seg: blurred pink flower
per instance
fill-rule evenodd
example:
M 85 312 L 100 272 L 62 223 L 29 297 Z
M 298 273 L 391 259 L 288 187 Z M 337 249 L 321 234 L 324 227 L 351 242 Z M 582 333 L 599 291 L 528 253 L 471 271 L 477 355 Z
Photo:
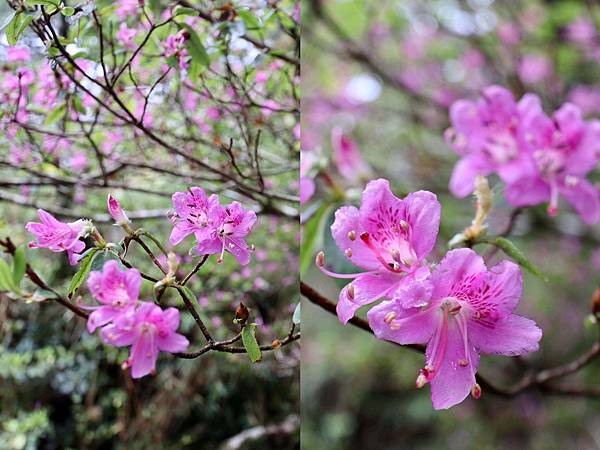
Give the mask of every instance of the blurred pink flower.
M 475 375 L 478 369 L 480 353 L 514 356 L 538 350 L 538 343 L 542 336 L 542 331 L 532 320 L 513 314 L 522 294 L 522 276 L 519 266 L 506 260 L 488 270 L 482 258 L 470 249 L 450 250 L 431 275 L 429 289 L 403 290 L 394 300 L 386 301 L 368 311 L 369 324 L 378 338 L 392 341 L 403 345 L 427 343 L 425 367 L 421 370 L 416 382 L 418 388 L 430 383 L 432 403 L 435 409 L 447 409 L 461 402 L 471 393 L 477 399 L 482 391 L 476 382 Z
M 522 119 L 521 125 L 525 131 L 524 149 L 533 162 L 534 171 L 521 173 L 521 177 L 509 183 L 505 190 L 507 201 L 515 206 L 530 206 L 548 202 L 548 214 L 554 215 L 558 214 L 558 195 L 562 195 L 575 209 L 586 223 L 591 224 L 596 223 L 600 218 L 600 202 L 597 189 L 584 177 L 597 165 L 600 148 L 600 121 L 595 120 L 588 122 L 583 121 L 580 110 L 575 105 L 566 103 L 549 118 L 541 110 Z
M 7 48 L 6 52 L 7 54 L 7 62 L 10 63 L 19 63 L 17 62 L 23 63 L 31 61 L 31 54 L 28 48 L 24 46 L 12 46 Z
M 362 178 L 370 178 L 371 172 L 369 165 L 363 159 L 357 144 L 350 136 L 346 134 L 338 127 L 334 127 L 331 132 L 331 140 L 333 152 L 333 161 L 341 175 L 351 182 L 359 181 Z
M 520 78 L 524 83 L 531 84 L 535 84 L 548 78 L 552 73 L 553 69 L 550 61 L 545 56 L 529 54 L 531 55 L 524 55 L 520 62 L 517 70 Z
M 409 194 L 403 199 L 398 198 L 391 192 L 388 180 L 380 179 L 369 182 L 364 191 L 360 210 L 353 206 L 345 206 L 337 210 L 331 232 L 339 248 L 352 263 L 367 271 L 353 274 L 337 274 L 324 268 L 324 257 L 322 253 L 317 256 L 317 264 L 323 273 L 333 277 L 353 279 L 340 293 L 337 308 L 338 317 L 342 323 L 347 323 L 356 310 L 383 297 L 391 297 L 400 288 L 417 282 L 429 275 L 429 269 L 424 260 L 434 247 L 438 235 L 441 208 L 436 196 L 430 192 L 422 191 Z
M 525 137 L 518 127 L 524 117 L 541 111 L 541 103 L 538 97 L 528 93 L 517 103 L 509 90 L 499 86 L 489 86 L 483 90 L 481 97 L 477 101 L 465 100 L 458 100 L 450 106 L 450 119 L 452 128 L 446 131 L 445 136 L 447 141 L 462 158 L 455 166 L 451 178 L 449 188 L 453 195 L 463 198 L 474 190 L 474 182 L 478 174 L 487 175 L 496 171 L 503 181 L 509 183 L 521 177 L 522 172 L 532 170 L 529 156 L 520 151 Z

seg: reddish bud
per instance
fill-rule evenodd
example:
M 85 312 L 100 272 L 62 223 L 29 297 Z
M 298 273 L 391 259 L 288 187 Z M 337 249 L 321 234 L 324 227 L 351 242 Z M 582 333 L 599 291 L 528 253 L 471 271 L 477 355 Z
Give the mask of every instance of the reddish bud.
M 235 321 L 241 325 L 245 324 L 249 317 L 249 311 L 247 307 L 246 307 L 242 301 L 236 309 L 235 314 Z
M 108 212 L 118 225 L 122 226 L 131 222 L 126 215 L 119 202 L 109 193 L 107 201 Z

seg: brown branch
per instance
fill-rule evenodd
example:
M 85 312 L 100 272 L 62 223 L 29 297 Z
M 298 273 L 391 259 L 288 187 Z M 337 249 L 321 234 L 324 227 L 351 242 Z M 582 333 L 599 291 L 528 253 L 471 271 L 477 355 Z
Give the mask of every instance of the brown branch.
M 566 395 L 570 394 L 582 396 L 600 396 L 600 389 L 581 387 L 571 387 L 549 384 L 553 380 L 577 372 L 600 356 L 600 343 L 596 343 L 588 352 L 570 363 L 523 376 L 521 380 L 510 387 L 498 387 L 479 374 L 476 375 L 477 381 L 484 391 L 506 398 L 514 397 L 528 390 L 537 389 L 553 395 Z M 312 303 L 332 314 L 336 315 L 336 304 L 305 283 L 301 281 L 301 294 Z M 355 316 L 349 323 L 374 335 L 367 322 Z M 425 347 L 418 345 L 402 345 L 415 350 L 424 353 Z

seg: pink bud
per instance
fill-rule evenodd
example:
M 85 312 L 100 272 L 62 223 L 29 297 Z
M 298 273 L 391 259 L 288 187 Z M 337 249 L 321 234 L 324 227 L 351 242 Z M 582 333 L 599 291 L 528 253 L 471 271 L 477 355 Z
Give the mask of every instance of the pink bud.
M 123 210 L 119 202 L 110 194 L 108 195 L 107 204 L 109 213 L 118 225 L 124 225 L 130 223 L 130 221 Z

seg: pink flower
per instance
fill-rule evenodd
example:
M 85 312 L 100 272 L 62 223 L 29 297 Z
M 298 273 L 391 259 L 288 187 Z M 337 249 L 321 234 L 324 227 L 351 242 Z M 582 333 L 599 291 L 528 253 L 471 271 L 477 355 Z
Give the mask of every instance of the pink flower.
M 206 239 L 216 227 L 215 218 L 217 214 L 216 210 L 220 207 L 218 195 L 214 194 L 207 197 L 204 191 L 198 187 L 192 187 L 186 192 L 176 192 L 172 197 L 175 213 L 173 219 L 174 227 L 169 239 L 172 245 L 176 245 L 189 235 L 194 233 L 199 241 Z
M 333 151 L 333 160 L 338 170 L 342 176 L 351 181 L 357 181 L 362 177 L 368 178 L 371 172 L 369 166 L 362 157 L 357 144 L 350 136 L 346 134 L 339 128 L 333 128 L 331 132 L 331 139 Z
M 135 15 L 141 9 L 139 0 L 119 0 L 116 2 L 118 6 L 115 12 L 119 18 L 123 19 L 129 16 Z
M 585 122 L 582 118 L 580 110 L 575 105 L 566 103 L 549 118 L 541 110 L 523 119 L 522 126 L 525 131 L 524 147 L 532 162 L 533 171 L 523 171 L 521 177 L 510 182 L 505 190 L 507 201 L 515 206 L 530 206 L 548 202 L 548 213 L 555 216 L 558 212 L 558 195 L 562 195 L 576 210 L 584 222 L 589 224 L 596 223 L 600 218 L 600 203 L 597 190 L 584 176 L 597 166 L 600 147 L 600 121 Z
M 66 251 L 71 265 L 75 265 L 81 257 L 80 253 L 85 249 L 85 244 L 80 240 L 86 233 L 89 226 L 87 221 L 81 220 L 71 223 L 63 223 L 59 221 L 50 214 L 39 208 L 38 213 L 41 223 L 32 222 L 26 223 L 25 229 L 36 236 L 36 242 L 29 242 L 29 248 L 46 248 L 53 252 L 59 252 Z
M 461 402 L 472 392 L 475 398 L 479 397 L 481 390 L 475 379 L 481 353 L 512 356 L 520 355 L 537 350 L 543 332 L 534 322 L 526 318 L 513 314 L 522 294 L 522 277 L 519 267 L 512 262 L 504 261 L 488 270 L 482 258 L 470 249 L 457 249 L 449 252 L 432 273 L 429 288 L 404 292 L 394 300 L 384 302 L 370 310 L 368 314 L 369 323 L 378 338 L 392 341 L 401 344 L 427 344 L 426 355 L 426 364 L 417 378 L 417 388 L 430 383 L 432 403 L 435 409 L 446 409 Z
M 133 50 L 136 49 L 137 46 L 135 42 L 135 38 L 138 32 L 135 28 L 128 28 L 127 23 L 121 23 L 119 30 L 116 34 L 117 39 L 122 43 L 125 48 Z
M 549 77 L 552 73 L 552 67 L 550 61 L 545 56 L 539 55 L 525 55 L 522 59 L 519 65 L 518 70 L 519 77 L 524 83 L 533 84 L 537 83 Z
M 237 201 L 226 207 L 221 206 L 217 195 L 213 194 L 208 198 L 200 187 L 193 187 L 187 192 L 178 192 L 173 195 L 173 202 L 176 214 L 173 218 L 174 226 L 170 238 L 170 243 L 175 246 L 190 234 L 194 234 L 197 241 L 196 252 L 201 255 L 220 253 L 218 263 L 222 262 L 225 250 L 232 253 L 241 264 L 245 265 L 249 263 L 249 248 L 244 239 L 250 232 L 256 220 L 256 214 L 243 208 Z
M 592 20 L 584 17 L 579 17 L 567 26 L 566 31 L 566 35 L 567 39 L 574 43 L 582 45 L 593 45 L 596 38 L 596 33 L 595 26 Z
M 141 276 L 138 270 L 134 269 L 120 270 L 119 263 L 115 260 L 110 260 L 105 263 L 102 271 L 94 271 L 90 273 L 87 283 L 89 289 L 94 298 L 104 305 L 96 307 L 85 307 L 94 310 L 90 315 L 88 319 L 87 326 L 89 332 L 93 333 L 96 328 L 104 326 L 114 321 L 122 315 L 133 309 L 137 303 L 140 291 L 141 280 Z
M 125 213 L 119 202 L 110 194 L 108 194 L 107 201 L 107 206 L 109 214 L 118 225 L 123 225 L 128 224 L 131 222 Z
M 324 273 L 333 277 L 355 279 L 340 292 L 337 313 L 341 322 L 346 323 L 360 307 L 371 303 L 383 297 L 393 297 L 398 289 L 402 288 L 421 281 L 429 275 L 429 269 L 424 260 L 434 247 L 438 235 L 441 208 L 436 196 L 430 192 L 422 191 L 409 194 L 403 199 L 398 198 L 391 192 L 388 180 L 378 179 L 368 183 L 363 193 L 361 207 L 345 206 L 336 211 L 335 220 L 331 228 L 332 234 L 338 246 L 353 264 L 364 269 L 365 272 L 353 274 L 336 274 L 324 268 L 323 253 L 317 257 L 317 263 Z
M 508 183 L 519 178 L 523 171 L 529 171 L 531 166 L 528 156 L 520 151 L 525 137 L 518 127 L 525 117 L 541 112 L 541 104 L 539 98 L 532 94 L 527 94 L 517 104 L 509 90 L 499 86 L 491 86 L 484 89 L 481 97 L 477 101 L 457 100 L 450 108 L 450 118 L 452 127 L 446 133 L 446 140 L 462 158 L 455 166 L 451 178 L 449 188 L 453 195 L 463 198 L 473 192 L 475 180 L 478 174 L 487 175 L 496 171 L 502 180 Z
M 246 210 L 237 202 L 233 202 L 225 207 L 220 207 L 213 211 L 214 215 L 213 219 L 216 226 L 204 239 L 198 241 L 195 252 L 200 255 L 221 253 L 216 263 L 221 263 L 223 259 L 225 251 L 232 253 L 241 265 L 247 265 L 250 261 L 250 249 L 245 241 L 245 237 L 250 233 L 257 219 L 254 211 Z M 198 232 L 196 236 L 198 239 Z
M 30 50 L 26 47 L 20 46 L 13 46 L 7 48 L 6 52 L 7 52 L 7 63 L 29 62 L 31 58 Z
M 118 346 L 131 346 L 130 356 L 124 364 L 125 367 L 131 367 L 131 378 L 139 378 L 152 373 L 155 369 L 159 351 L 174 353 L 186 350 L 190 342 L 182 335 L 176 332 L 180 322 L 180 315 L 178 310 L 174 308 L 168 308 L 163 310 L 158 306 L 150 302 L 144 302 L 135 310 L 130 310 L 125 314 L 121 315 L 111 324 L 101 329 L 101 337 L 108 344 Z

